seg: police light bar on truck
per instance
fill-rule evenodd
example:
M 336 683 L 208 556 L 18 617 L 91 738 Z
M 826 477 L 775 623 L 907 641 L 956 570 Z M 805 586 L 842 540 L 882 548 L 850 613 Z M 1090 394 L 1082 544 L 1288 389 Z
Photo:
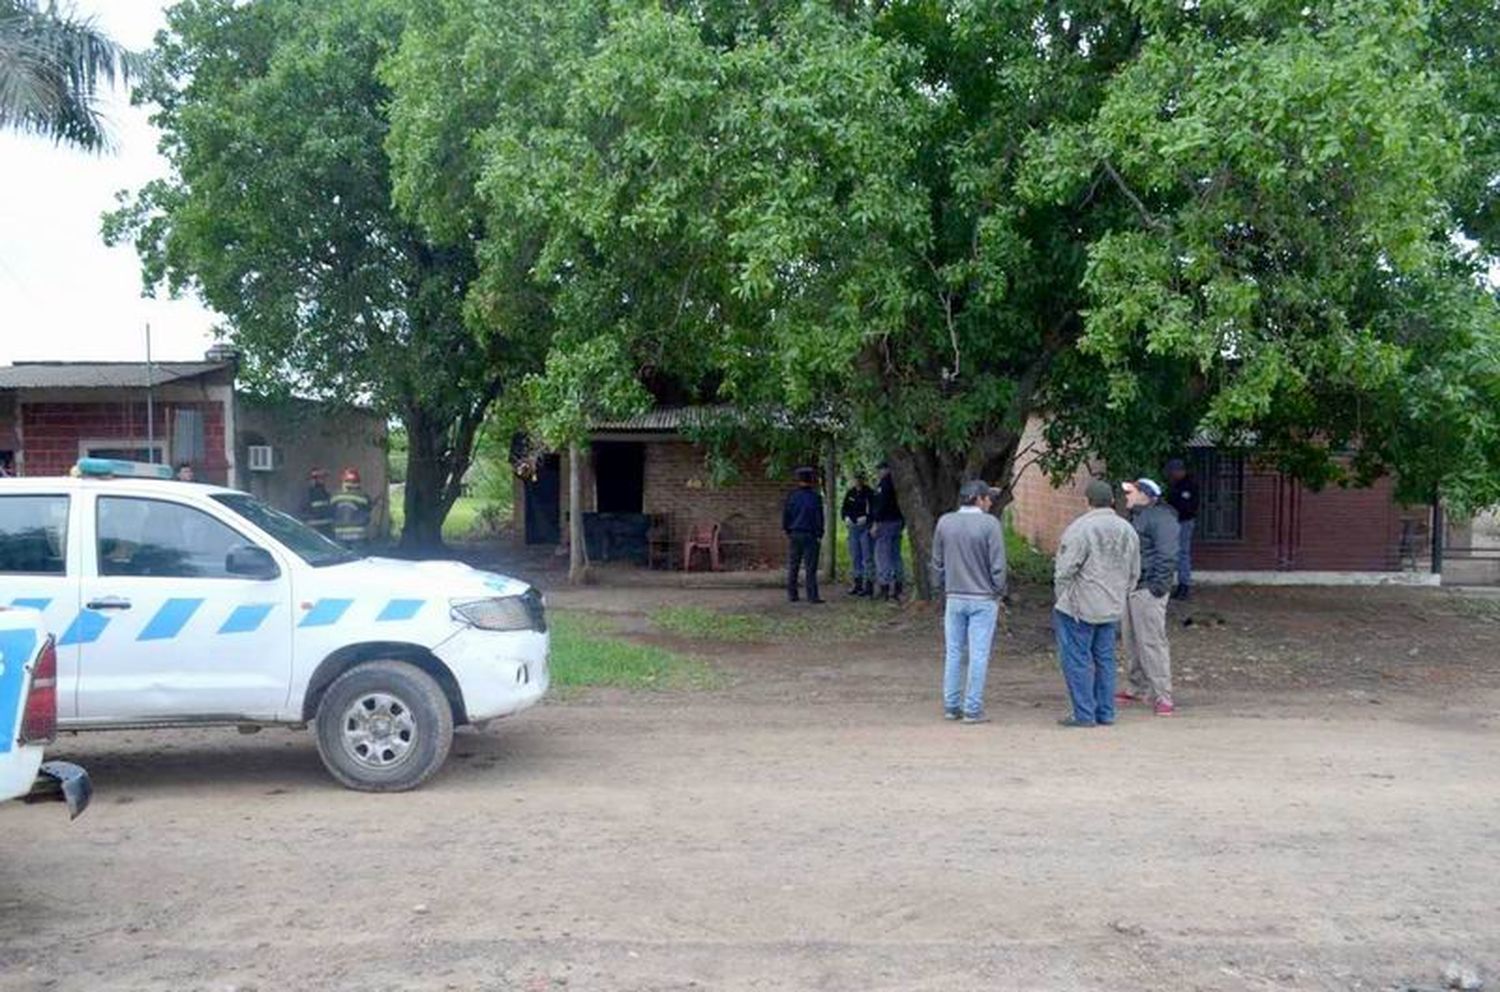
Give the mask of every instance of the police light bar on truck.
M 76 465 L 77 474 L 83 477 L 94 478 L 139 478 L 171 481 L 175 476 L 170 466 L 166 465 L 105 458 L 81 458 Z

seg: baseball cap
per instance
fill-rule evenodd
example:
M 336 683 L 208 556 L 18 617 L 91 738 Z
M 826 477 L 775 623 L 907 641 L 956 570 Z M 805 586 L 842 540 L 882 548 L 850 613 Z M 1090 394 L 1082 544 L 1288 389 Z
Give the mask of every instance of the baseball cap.
M 1002 491 L 993 487 L 983 480 L 976 479 L 964 482 L 959 491 L 960 500 L 964 502 L 971 502 L 985 496 L 992 498 L 998 497 Z
M 1159 484 L 1147 477 L 1142 477 L 1137 479 L 1134 483 L 1125 483 L 1126 488 L 1133 486 L 1154 499 L 1159 499 L 1162 494 L 1162 490 Z
M 1165 469 L 1169 472 L 1185 470 L 1186 466 L 1184 461 L 1179 458 L 1172 458 L 1166 462 Z

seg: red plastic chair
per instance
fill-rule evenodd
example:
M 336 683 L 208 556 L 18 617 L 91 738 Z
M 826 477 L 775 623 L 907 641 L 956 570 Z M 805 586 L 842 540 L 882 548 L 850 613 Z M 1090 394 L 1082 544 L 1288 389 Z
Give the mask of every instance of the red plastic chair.
M 707 552 L 710 564 L 710 570 L 715 571 L 721 570 L 721 556 L 719 542 L 720 526 L 715 523 L 700 523 L 693 523 L 684 546 L 684 571 L 691 571 L 694 551 L 701 550 Z

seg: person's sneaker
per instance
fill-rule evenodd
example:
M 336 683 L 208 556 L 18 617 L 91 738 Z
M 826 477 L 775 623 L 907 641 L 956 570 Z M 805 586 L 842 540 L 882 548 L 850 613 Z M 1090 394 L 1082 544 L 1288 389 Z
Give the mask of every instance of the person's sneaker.
M 1154 706 L 1154 714 L 1159 717 L 1169 717 L 1174 715 L 1175 709 L 1173 702 L 1169 700 L 1157 700 Z
M 1116 692 L 1114 697 L 1117 703 L 1128 704 L 1132 704 L 1144 702 L 1144 697 L 1125 690 L 1121 690 Z
M 1060 726 L 1068 728 L 1092 728 L 1098 725 L 1093 722 L 1084 722 L 1070 716 L 1058 720 L 1057 722 Z
M 973 725 L 987 723 L 991 720 L 985 713 L 965 713 L 962 717 L 962 723 L 968 725 Z
M 959 721 L 962 716 L 961 711 L 957 709 L 945 709 L 944 714 L 944 719 L 950 721 Z

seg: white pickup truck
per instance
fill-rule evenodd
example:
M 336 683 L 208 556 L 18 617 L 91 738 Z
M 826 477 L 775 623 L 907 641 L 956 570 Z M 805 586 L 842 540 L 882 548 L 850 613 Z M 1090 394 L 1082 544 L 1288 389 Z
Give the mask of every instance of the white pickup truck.
M 43 628 L 36 610 L 0 607 L 0 799 L 59 799 L 65 801 L 72 817 L 76 817 L 88 804 L 91 793 L 90 781 L 84 770 L 67 762 L 43 762 L 43 748 L 56 737 L 56 652 L 52 641 Z
M 323 763 L 341 784 L 365 791 L 394 791 L 416 787 L 445 763 L 455 725 L 478 724 L 522 711 L 541 699 L 549 685 L 547 624 L 541 595 L 526 583 L 452 562 L 362 558 L 242 491 L 173 481 L 164 466 L 85 458 L 71 478 L 0 478 L 0 603 L 38 609 L 56 638 L 59 724 L 65 731 L 220 724 L 252 729 L 271 725 L 312 726 Z

